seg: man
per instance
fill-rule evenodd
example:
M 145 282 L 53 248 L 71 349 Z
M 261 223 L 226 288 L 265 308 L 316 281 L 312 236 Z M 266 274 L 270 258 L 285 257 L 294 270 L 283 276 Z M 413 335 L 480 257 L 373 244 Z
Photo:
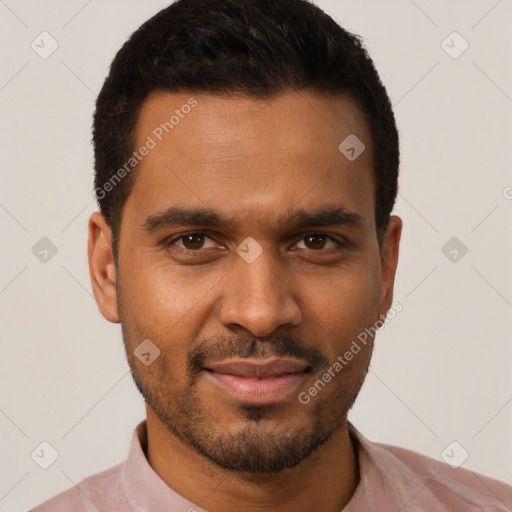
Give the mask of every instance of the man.
M 147 418 L 136 427 L 129 456 L 124 463 L 92 477 L 33 510 L 42 511 L 306 511 L 426 510 L 431 511 L 504 511 L 512 507 L 511 487 L 463 469 L 455 469 L 408 450 L 370 443 L 346 419 L 363 382 L 371 357 L 375 333 L 392 307 L 402 221 L 391 213 L 396 197 L 399 155 L 397 131 L 388 96 L 360 40 L 340 27 L 317 7 L 303 0 L 179 0 L 146 22 L 118 52 L 98 99 L 94 122 L 95 192 L 100 208 L 89 220 L 89 264 L 93 291 L 101 313 L 109 322 L 121 323 L 127 358 L 136 384 L 146 401 Z

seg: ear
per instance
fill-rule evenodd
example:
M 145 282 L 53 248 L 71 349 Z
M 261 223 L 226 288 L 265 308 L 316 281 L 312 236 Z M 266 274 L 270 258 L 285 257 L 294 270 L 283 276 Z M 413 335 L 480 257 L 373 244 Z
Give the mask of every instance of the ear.
M 392 303 L 395 274 L 398 262 L 399 251 L 399 247 L 403 223 L 401 219 L 397 216 L 391 216 L 386 231 L 381 248 L 381 266 L 380 297 L 380 314 L 385 316 L 390 308 Z
M 118 308 L 116 290 L 116 270 L 113 255 L 111 242 L 112 238 L 112 232 L 106 220 L 100 212 L 94 212 L 89 219 L 88 230 L 88 257 L 90 277 L 93 291 L 99 310 L 106 320 L 113 323 L 120 323 L 120 318 Z

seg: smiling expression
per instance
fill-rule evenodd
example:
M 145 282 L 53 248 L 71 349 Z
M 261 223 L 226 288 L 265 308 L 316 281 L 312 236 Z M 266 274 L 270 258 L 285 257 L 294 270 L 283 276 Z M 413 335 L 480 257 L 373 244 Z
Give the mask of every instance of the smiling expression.
M 393 217 L 382 247 L 378 245 L 375 220 L 375 190 L 371 138 L 363 116 L 351 98 L 290 91 L 268 100 L 194 93 L 197 104 L 138 164 L 133 188 L 123 208 L 119 240 L 119 260 L 115 278 L 117 295 L 103 299 L 104 308 L 115 312 L 109 320 L 121 321 L 128 359 L 136 384 L 157 417 L 172 435 L 223 468 L 254 472 L 273 472 L 297 465 L 322 444 L 346 421 L 346 414 L 361 387 L 371 358 L 372 340 L 307 406 L 297 399 L 299 392 L 307 390 L 366 327 L 372 326 L 390 308 L 400 229 Z M 162 122 L 190 99 L 190 93 L 153 93 L 142 106 L 135 133 L 135 146 L 139 148 Z M 351 133 L 364 142 L 365 150 L 352 162 L 337 148 Z M 161 354 L 147 367 L 133 353 L 146 338 L 159 348 Z

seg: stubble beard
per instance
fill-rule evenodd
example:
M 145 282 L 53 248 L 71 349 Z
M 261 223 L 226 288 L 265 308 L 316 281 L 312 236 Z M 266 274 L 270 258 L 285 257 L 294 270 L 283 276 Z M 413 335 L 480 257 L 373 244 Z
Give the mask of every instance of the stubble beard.
M 134 357 L 127 351 L 128 359 L 134 382 L 146 402 L 160 421 L 172 435 L 219 467 L 231 471 L 255 474 L 267 474 L 278 473 L 288 468 L 295 468 L 310 455 L 328 441 L 335 432 L 346 424 L 348 412 L 354 403 L 366 376 L 368 365 L 361 378 L 355 393 L 350 401 L 334 411 L 331 404 L 322 400 L 321 393 L 307 404 L 299 407 L 310 407 L 309 423 L 290 427 L 282 423 L 269 427 L 269 422 L 275 415 L 277 410 L 283 406 L 279 404 L 257 405 L 249 405 L 239 404 L 236 408 L 240 421 L 232 428 L 224 426 L 205 409 L 197 390 L 197 381 L 199 377 L 188 382 L 184 389 L 174 390 L 168 379 L 158 378 L 151 385 L 142 377 Z M 335 400 L 338 405 L 343 400 Z

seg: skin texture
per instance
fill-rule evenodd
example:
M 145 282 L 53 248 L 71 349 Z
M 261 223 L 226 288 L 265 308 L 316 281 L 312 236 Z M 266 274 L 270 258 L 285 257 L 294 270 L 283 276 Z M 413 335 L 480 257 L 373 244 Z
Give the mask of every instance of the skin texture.
M 121 322 L 128 359 L 134 378 L 146 401 L 148 433 L 148 461 L 161 478 L 179 494 L 212 512 L 271 510 L 276 511 L 314 510 L 339 511 L 348 502 L 358 483 L 357 461 L 347 428 L 346 413 L 354 401 L 366 374 L 373 346 L 373 339 L 306 405 L 298 400 L 298 392 L 307 391 L 366 328 L 374 325 L 391 306 L 402 223 L 398 217 L 392 216 L 379 252 L 374 215 L 375 199 L 371 138 L 364 117 L 350 97 L 327 97 L 310 91 L 288 92 L 270 100 L 182 93 L 154 93 L 144 102 L 136 128 L 136 147 L 143 145 L 156 127 L 193 96 L 198 104 L 138 163 L 135 184 L 123 208 L 117 270 L 113 260 L 110 228 L 98 211 L 89 220 L 89 262 L 93 290 L 102 315 L 111 322 Z M 218 361 L 230 356 L 251 354 L 256 357 L 273 355 L 302 356 L 313 366 L 295 391 L 275 403 L 253 407 L 229 396 L 191 363 L 192 355 L 202 356 L 194 361 Z M 161 227 L 150 232 L 144 228 L 147 219 L 173 206 L 195 209 L 209 208 L 232 221 L 232 226 L 185 225 Z M 325 226 L 289 226 L 285 220 L 291 211 L 340 208 L 359 216 L 360 222 Z M 356 134 L 367 148 L 355 161 L 349 161 L 337 148 L 349 134 Z M 162 352 L 148 367 L 133 355 L 135 348 L 149 338 Z M 249 264 L 235 250 L 250 236 L 263 249 L 259 257 Z M 204 238 L 177 238 L 189 232 L 206 234 Z

